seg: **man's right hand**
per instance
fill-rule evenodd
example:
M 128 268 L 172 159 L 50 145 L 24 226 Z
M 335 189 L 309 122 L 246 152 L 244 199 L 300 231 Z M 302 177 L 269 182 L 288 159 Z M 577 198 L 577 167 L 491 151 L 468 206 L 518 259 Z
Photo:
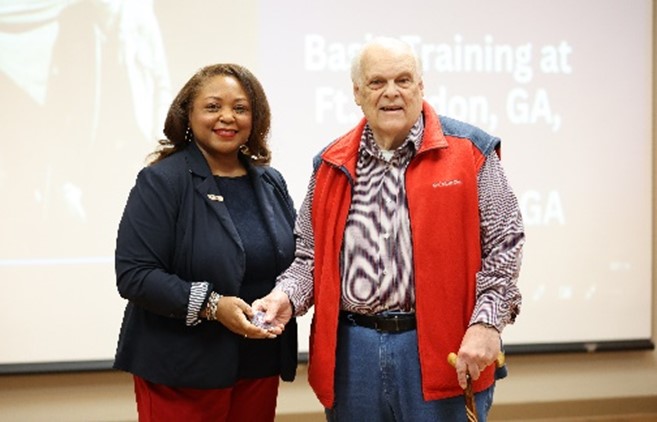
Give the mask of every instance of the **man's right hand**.
M 283 332 L 285 325 L 292 318 L 293 308 L 288 296 L 284 292 L 275 289 L 266 296 L 262 298 L 255 300 L 252 305 L 252 308 L 257 311 L 265 312 L 265 322 L 271 325 L 271 327 L 268 331 L 274 334 L 279 335 Z

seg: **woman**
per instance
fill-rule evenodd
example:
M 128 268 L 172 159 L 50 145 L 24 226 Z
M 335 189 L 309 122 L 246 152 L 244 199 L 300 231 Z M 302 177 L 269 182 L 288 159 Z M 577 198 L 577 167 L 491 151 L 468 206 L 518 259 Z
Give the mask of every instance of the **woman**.
M 266 96 L 258 80 L 245 68 L 232 64 L 218 64 L 204 67 L 188 81 L 171 104 L 165 123 L 165 138 L 153 154 L 151 163 L 140 172 L 130 194 L 119 226 L 116 250 L 116 270 L 118 291 L 128 301 L 120 334 L 114 367 L 134 374 L 139 421 L 196 420 L 228 421 L 241 420 L 273 421 L 279 380 L 292 381 L 295 375 L 297 352 L 296 325 L 266 329 L 249 322 L 254 315 L 249 303 L 271 290 L 277 277 L 293 260 L 294 248 L 293 229 L 295 210 L 280 172 L 268 166 L 270 155 L 267 141 L 270 125 L 270 111 Z

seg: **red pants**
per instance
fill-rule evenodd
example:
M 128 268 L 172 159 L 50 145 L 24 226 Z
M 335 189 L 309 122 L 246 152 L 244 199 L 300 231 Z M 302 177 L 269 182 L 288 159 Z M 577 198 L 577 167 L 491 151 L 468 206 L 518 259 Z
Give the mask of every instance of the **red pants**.
M 139 422 L 156 422 L 183 421 L 188 422 L 201 421 L 205 422 L 254 421 L 261 422 L 274 421 L 279 381 L 279 376 L 255 379 L 240 380 L 233 387 L 222 389 L 205 389 L 175 388 L 149 382 L 138 376 L 134 376 L 135 391 Z

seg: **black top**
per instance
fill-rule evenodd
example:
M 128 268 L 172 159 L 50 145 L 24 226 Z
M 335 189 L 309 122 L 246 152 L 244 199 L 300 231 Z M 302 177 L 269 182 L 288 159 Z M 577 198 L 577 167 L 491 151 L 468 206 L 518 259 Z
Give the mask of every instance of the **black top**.
M 272 241 L 266 226 L 250 178 L 246 175 L 232 178 L 215 176 L 219 190 L 239 235 L 246 257 L 244 277 L 241 284 L 239 296 L 249 304 L 270 292 L 274 285 L 277 274 L 276 269 L 276 258 Z M 280 338 L 272 340 L 252 339 L 243 339 L 240 345 L 238 378 L 252 378 L 276 375 L 280 372 L 280 361 L 279 356 Z

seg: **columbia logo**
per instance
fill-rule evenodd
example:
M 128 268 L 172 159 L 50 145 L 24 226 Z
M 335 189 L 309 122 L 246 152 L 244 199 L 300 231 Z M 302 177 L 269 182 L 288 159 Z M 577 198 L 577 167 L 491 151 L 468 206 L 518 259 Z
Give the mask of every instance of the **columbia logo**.
M 445 187 L 453 186 L 462 184 L 463 182 L 459 179 L 454 179 L 450 180 L 434 182 L 432 185 L 434 188 Z

